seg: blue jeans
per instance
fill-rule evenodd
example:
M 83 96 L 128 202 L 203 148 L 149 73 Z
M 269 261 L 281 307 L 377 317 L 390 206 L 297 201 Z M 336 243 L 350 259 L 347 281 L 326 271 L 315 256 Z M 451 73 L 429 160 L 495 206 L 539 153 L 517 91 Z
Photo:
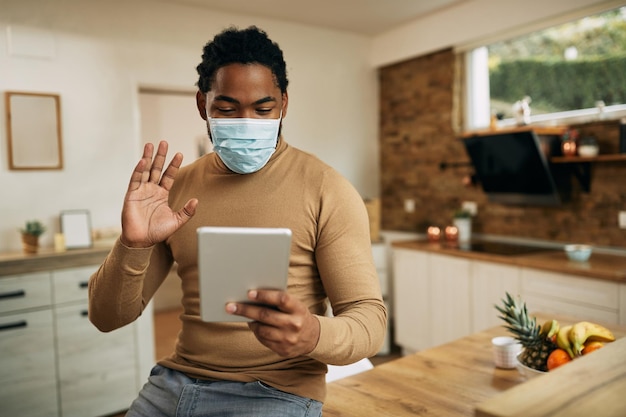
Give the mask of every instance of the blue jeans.
M 245 417 L 249 416 L 288 417 L 320 417 L 322 409 L 321 402 L 280 391 L 260 382 L 245 383 L 230 381 L 208 381 L 191 378 L 180 372 L 162 366 L 156 365 L 152 370 L 150 377 L 131 406 L 125 417 Z

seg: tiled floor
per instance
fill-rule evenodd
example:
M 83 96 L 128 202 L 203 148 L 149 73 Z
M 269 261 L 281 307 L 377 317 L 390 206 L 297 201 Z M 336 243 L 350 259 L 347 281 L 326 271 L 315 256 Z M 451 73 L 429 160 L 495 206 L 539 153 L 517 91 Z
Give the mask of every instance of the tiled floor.
M 180 308 L 155 312 L 154 322 L 155 344 L 155 352 L 157 360 L 169 354 L 174 347 L 180 327 L 179 319 L 178 318 L 181 312 Z M 390 355 L 376 356 L 370 359 L 375 366 L 397 358 L 401 355 L 393 348 Z M 111 417 L 123 417 L 124 413 L 108 416 Z

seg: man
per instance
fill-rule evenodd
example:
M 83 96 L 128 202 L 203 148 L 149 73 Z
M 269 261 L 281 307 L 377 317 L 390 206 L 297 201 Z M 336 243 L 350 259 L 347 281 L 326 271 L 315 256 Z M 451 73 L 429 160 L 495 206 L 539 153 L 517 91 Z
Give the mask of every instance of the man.
M 136 320 L 176 261 L 183 291 L 182 328 L 174 353 L 158 362 L 127 416 L 204 416 L 319 416 L 324 398 L 326 364 L 343 365 L 374 355 L 383 343 L 387 316 L 371 254 L 367 215 L 362 199 L 347 181 L 320 160 L 289 145 L 280 135 L 280 125 L 288 110 L 286 67 L 281 49 L 255 26 L 244 30 L 227 29 L 205 45 L 202 62 L 197 68 L 199 74 L 197 104 L 200 116 L 206 120 L 215 151 L 179 170 L 183 155 L 176 154 L 165 168 L 167 143 L 161 142 L 153 159 L 153 145 L 145 145 L 144 154 L 132 173 L 122 212 L 122 234 L 98 272 L 89 281 L 89 318 L 101 331 L 110 331 Z M 252 290 L 247 297 L 270 307 L 240 303 L 227 303 L 225 311 L 252 319 L 250 323 L 207 323 L 199 319 L 198 270 L 196 229 L 201 226 L 284 227 L 293 230 L 287 291 Z M 327 299 L 333 308 L 333 318 L 326 315 Z

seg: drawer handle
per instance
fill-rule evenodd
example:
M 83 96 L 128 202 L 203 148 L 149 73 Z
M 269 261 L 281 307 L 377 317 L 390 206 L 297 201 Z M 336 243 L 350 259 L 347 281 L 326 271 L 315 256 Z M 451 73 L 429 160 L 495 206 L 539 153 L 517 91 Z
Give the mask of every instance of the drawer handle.
M 83 289 L 88 287 L 88 281 L 81 281 L 79 284 L 79 288 Z
M 0 300 L 23 297 L 27 294 L 25 290 L 16 290 L 14 291 L 7 292 L 3 293 L 0 293 Z
M 27 327 L 27 321 L 25 320 L 21 320 L 16 322 L 0 325 L 0 331 L 10 330 L 11 329 L 22 328 Z
M 87 317 L 88 315 L 88 311 L 86 310 L 82 310 L 80 314 L 83 317 Z

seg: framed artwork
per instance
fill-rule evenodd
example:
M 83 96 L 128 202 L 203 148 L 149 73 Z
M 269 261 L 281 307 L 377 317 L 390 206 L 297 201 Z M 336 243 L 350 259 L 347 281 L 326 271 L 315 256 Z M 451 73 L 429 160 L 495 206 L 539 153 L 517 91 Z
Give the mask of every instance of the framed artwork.
M 65 239 L 65 246 L 67 249 L 88 248 L 93 246 L 90 219 L 90 214 L 88 210 L 70 210 L 66 211 L 62 211 L 60 215 L 61 230 Z
M 56 94 L 21 92 L 5 92 L 5 100 L 7 135 L 8 157 L 9 170 L 59 170 L 63 168 L 61 117 L 60 96 Z

